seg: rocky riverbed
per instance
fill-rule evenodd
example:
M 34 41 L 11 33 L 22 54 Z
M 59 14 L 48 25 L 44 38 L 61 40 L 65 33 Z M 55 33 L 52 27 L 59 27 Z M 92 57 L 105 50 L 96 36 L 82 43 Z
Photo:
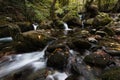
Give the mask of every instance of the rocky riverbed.
M 84 20 L 84 22 L 80 19 L 75 17 L 64 21 L 59 21 L 59 20 L 55 22 L 49 21 L 44 21 L 39 24 L 39 22 L 36 30 L 34 30 L 34 26 L 29 22 L 9 22 L 2 24 L 0 24 L 0 80 L 54 80 L 119 80 L 120 72 L 120 19 L 120 15 L 118 14 L 115 15 L 111 14 L 104 13 L 100 13 L 100 14 L 93 18 L 88 19 Z M 63 24 L 66 23 L 66 25 Z

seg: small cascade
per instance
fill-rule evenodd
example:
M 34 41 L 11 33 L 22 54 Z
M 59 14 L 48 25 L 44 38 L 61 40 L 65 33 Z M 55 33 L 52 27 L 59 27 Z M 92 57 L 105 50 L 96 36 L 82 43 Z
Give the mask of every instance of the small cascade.
M 64 22 L 63 24 L 64 26 L 64 34 L 67 35 L 68 31 L 73 30 L 69 28 L 67 24 L 67 23 Z
M 82 29 L 84 29 L 84 25 L 83 14 L 80 14 L 79 17 L 81 21 L 82 25 Z
M 29 66 L 33 65 L 31 66 L 36 70 L 41 69 L 46 67 L 46 60 L 44 59 L 44 55 L 46 48 L 47 50 L 48 45 L 41 51 L 34 52 L 21 54 L 9 56 L 4 57 L 7 59 L 0 62 L 0 78 L 5 76 L 13 72 L 14 72 L 18 71 L 26 66 L 31 65 Z
M 64 72 L 55 71 L 54 73 L 47 76 L 46 79 L 47 80 L 64 80 L 69 76 Z
M 32 23 L 34 30 L 37 30 L 37 27 L 40 26 L 36 23 L 34 23 L 33 25 Z
M 91 53 L 88 51 L 87 50 L 85 51 L 84 55 L 78 56 L 79 54 L 79 53 L 73 50 L 69 50 L 70 53 L 71 53 L 70 58 L 68 60 L 69 61 L 68 66 L 67 68 L 69 73 L 69 70 L 71 70 L 71 68 L 73 66 L 75 71 L 81 74 L 81 75 L 79 75 L 78 80 L 89 80 L 90 79 L 90 80 L 97 80 L 95 79 L 96 77 L 95 77 L 91 67 L 85 64 L 83 60 L 86 55 L 89 55 Z M 71 66 L 71 65 L 73 65 Z M 72 70 L 73 70 L 73 69 Z
M 0 38 L 0 42 L 11 42 L 12 41 L 12 37 L 7 37 L 3 38 Z

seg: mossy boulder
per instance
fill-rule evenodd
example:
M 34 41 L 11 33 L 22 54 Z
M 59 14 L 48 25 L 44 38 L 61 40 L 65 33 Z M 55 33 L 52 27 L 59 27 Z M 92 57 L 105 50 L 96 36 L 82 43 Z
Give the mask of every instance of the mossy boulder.
M 88 26 L 92 26 L 94 19 L 95 18 L 90 18 L 85 21 L 84 22 L 85 25 Z
M 113 36 L 115 35 L 115 33 L 112 28 L 106 27 L 102 29 L 104 30 L 102 31 L 104 31 L 108 34 L 106 35 Z
M 18 25 L 14 24 L 8 24 L 8 28 L 10 35 L 14 41 L 18 40 L 19 36 L 18 36 L 21 32 L 21 31 Z
M 110 65 L 114 62 L 111 60 L 111 57 L 103 51 L 99 50 L 91 54 L 86 56 L 84 59 L 84 61 L 88 64 L 92 66 L 103 67 L 105 67 Z
M 104 26 L 110 23 L 112 20 L 107 13 L 99 13 L 99 15 L 98 15 L 94 18 L 93 25 L 93 26 L 97 27 L 102 26 Z
M 69 56 L 69 52 L 64 50 L 60 48 L 56 48 L 56 50 L 51 53 L 52 54 L 48 56 L 47 65 L 48 67 L 52 67 L 52 68 L 60 70 L 64 70 L 66 68 L 68 61 L 68 56 L 69 58 L 68 54 Z
M 34 30 L 32 23 L 28 22 L 16 22 L 15 25 L 16 23 L 19 27 L 21 31 L 22 32 L 31 31 L 29 30 Z
M 78 27 L 82 26 L 82 23 L 80 19 L 78 18 L 80 17 L 72 17 L 74 18 L 69 18 L 71 19 L 66 20 L 66 22 L 68 25 L 69 26 L 80 26 Z
M 9 33 L 8 25 L 0 25 L 0 39 L 2 37 L 6 37 L 10 36 L 10 31 Z
M 113 68 L 109 70 L 105 71 L 105 73 L 103 73 L 101 77 L 102 77 L 102 80 L 119 80 L 120 74 L 120 67 L 116 68 Z
M 14 40 L 18 43 L 15 45 L 15 48 L 19 51 L 31 51 L 39 49 L 42 49 L 52 40 L 54 39 L 51 37 L 50 36 L 47 32 L 43 31 L 39 31 L 41 30 L 37 31 L 30 31 L 22 33 L 18 35 L 16 36 L 18 36 L 17 39 L 18 40 Z
M 79 40 L 74 40 L 73 43 L 74 44 L 76 48 L 81 49 L 90 49 L 91 48 L 91 44 L 86 40 L 82 40 L 78 39 Z

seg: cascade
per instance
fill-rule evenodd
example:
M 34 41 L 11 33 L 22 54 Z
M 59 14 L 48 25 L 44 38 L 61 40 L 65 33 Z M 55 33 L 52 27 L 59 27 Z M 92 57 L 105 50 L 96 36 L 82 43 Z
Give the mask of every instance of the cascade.
M 64 26 L 64 34 L 67 35 L 68 31 L 73 30 L 69 28 L 67 24 L 67 23 L 64 22 L 63 24 Z
M 37 30 L 37 27 L 40 26 L 36 23 L 34 23 L 33 25 L 32 23 L 34 30 Z

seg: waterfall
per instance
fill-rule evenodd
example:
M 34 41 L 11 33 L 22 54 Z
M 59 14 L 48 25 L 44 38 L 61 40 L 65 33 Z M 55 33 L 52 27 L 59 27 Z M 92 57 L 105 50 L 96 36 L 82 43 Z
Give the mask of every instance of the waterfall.
M 63 29 L 67 31 L 68 30 L 73 30 L 69 28 L 67 24 L 67 23 L 64 22 L 63 24 L 65 29 Z
M 7 59 L 0 62 L 0 78 L 5 76 L 13 72 L 15 72 L 19 70 L 20 69 L 24 68 L 26 66 L 31 65 L 29 66 L 33 65 L 32 66 L 35 70 L 45 68 L 46 66 L 46 60 L 44 59 L 44 55 L 46 48 L 47 50 L 48 44 L 42 51 L 38 51 L 34 52 L 21 54 L 8 56 L 4 57 L 5 58 Z
M 40 26 L 36 23 L 34 23 L 33 25 L 32 23 L 34 30 L 37 30 L 37 27 Z
M 3 38 L 0 38 L 0 42 L 11 42 L 12 41 L 12 37 L 7 37 Z
M 82 25 L 82 29 L 84 29 L 84 25 L 83 14 L 80 14 L 79 17 L 81 21 Z
M 63 24 L 64 26 L 64 34 L 67 35 L 68 31 L 73 30 L 69 28 L 67 24 L 67 23 L 64 22 Z

